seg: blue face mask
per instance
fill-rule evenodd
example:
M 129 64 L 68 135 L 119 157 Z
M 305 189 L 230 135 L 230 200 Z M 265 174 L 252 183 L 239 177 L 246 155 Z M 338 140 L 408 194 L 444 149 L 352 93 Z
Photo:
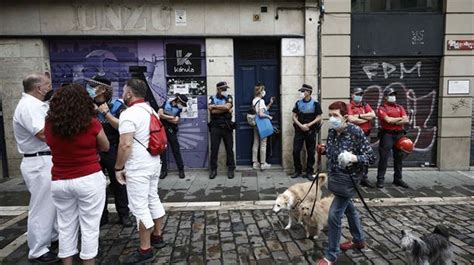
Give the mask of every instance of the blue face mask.
M 96 93 L 95 88 L 94 88 L 88 84 L 86 85 L 86 89 L 88 93 L 91 98 L 95 98 L 97 96 Z
M 360 103 L 362 100 L 362 96 L 358 95 L 354 95 L 353 101 L 356 103 Z
M 337 129 L 341 127 L 342 125 L 342 120 L 338 118 L 334 117 L 330 117 L 329 120 L 329 128 L 333 129 Z

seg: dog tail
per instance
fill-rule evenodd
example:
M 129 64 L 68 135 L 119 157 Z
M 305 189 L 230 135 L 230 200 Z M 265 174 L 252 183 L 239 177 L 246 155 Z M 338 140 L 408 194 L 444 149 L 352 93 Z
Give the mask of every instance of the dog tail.
M 327 183 L 328 179 L 328 177 L 326 173 L 320 173 L 319 176 L 318 185 L 321 186 L 325 185 Z
M 440 224 L 436 225 L 436 226 L 433 232 L 433 233 L 438 234 L 446 238 L 447 239 L 448 239 L 450 235 L 449 236 L 449 232 L 448 230 L 444 225 Z

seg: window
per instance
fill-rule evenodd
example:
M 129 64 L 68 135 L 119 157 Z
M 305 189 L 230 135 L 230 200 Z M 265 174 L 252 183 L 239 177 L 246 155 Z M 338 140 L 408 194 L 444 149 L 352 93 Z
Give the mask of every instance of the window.
M 442 12 L 442 4 L 443 0 L 352 0 L 352 12 L 434 12 L 438 13 Z

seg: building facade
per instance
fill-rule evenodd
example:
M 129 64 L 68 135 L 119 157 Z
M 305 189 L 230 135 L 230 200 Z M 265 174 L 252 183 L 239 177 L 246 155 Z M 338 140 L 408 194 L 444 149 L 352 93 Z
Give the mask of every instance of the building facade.
M 18 176 L 21 157 L 17 152 L 12 129 L 12 114 L 22 92 L 21 81 L 26 74 L 34 72 L 50 72 L 54 89 L 63 83 L 85 82 L 97 74 L 111 79 L 115 97 L 121 94 L 124 81 L 134 75 L 139 75 L 146 79 L 158 104 L 177 92 L 188 94 L 191 99 L 180 126 L 179 138 L 186 168 L 208 168 L 209 156 L 207 98 L 215 93 L 215 83 L 224 80 L 229 83 L 234 100 L 234 118 L 239 127 L 235 132 L 235 152 L 237 164 L 244 166 L 251 164 L 252 128 L 247 125 L 245 117 L 253 97 L 253 87 L 258 82 L 265 83 L 267 95 L 277 97 L 276 103 L 271 110 L 274 125 L 282 132 L 269 142 L 268 161 L 292 172 L 293 128 L 291 118 L 292 108 L 299 95 L 298 89 L 304 82 L 315 87 L 314 97 L 318 94 L 318 61 L 321 68 L 321 101 L 326 121 L 327 106 L 334 100 L 348 100 L 351 87 L 360 86 L 367 91 L 367 99 L 375 106 L 380 103 L 380 91 L 387 86 L 393 86 L 405 95 L 402 102 L 410 114 L 409 136 L 416 142 L 416 151 L 410 157 L 409 166 L 432 166 L 441 169 L 467 169 L 474 156 L 474 143 L 471 139 L 473 110 L 471 86 L 474 81 L 474 50 L 448 49 L 448 41 L 474 40 L 474 6 L 470 0 L 422 1 L 404 10 L 407 1 L 391 0 L 389 6 L 377 6 L 374 1 L 357 1 L 341 0 L 325 1 L 321 24 L 321 60 L 318 60 L 318 22 L 320 18 L 320 1 L 110 1 L 102 3 L 95 1 L 41 1 L 5 1 L 0 11 L 0 83 L 4 146 L 2 156 L 6 161 L 11 176 Z M 384 50 L 394 37 L 397 41 L 392 49 Z M 386 23 L 392 32 L 374 26 Z M 322 141 L 326 138 L 327 127 L 323 124 Z M 373 137 L 373 146 L 377 148 L 377 139 Z

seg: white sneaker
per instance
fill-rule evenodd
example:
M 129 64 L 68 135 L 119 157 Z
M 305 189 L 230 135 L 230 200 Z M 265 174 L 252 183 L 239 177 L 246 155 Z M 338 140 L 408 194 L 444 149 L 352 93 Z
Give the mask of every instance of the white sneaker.
M 253 169 L 257 169 L 255 170 L 260 169 L 260 164 L 261 163 L 255 162 L 253 164 Z
M 271 166 L 271 164 L 266 163 L 262 163 L 264 164 L 261 164 L 261 170 L 269 169 Z

